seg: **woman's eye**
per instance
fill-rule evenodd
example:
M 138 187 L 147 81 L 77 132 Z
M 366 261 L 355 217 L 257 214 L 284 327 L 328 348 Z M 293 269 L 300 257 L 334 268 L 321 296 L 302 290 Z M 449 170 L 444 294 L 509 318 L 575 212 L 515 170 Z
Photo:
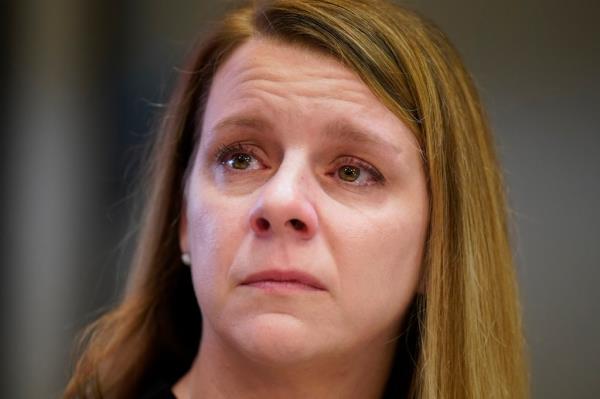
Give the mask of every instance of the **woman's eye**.
M 226 164 L 234 169 L 246 169 L 250 167 L 252 159 L 248 154 L 235 154 L 233 157 L 225 162 Z
M 260 161 L 256 157 L 252 149 L 238 143 L 233 145 L 225 146 L 220 147 L 215 157 L 217 162 L 218 163 L 225 166 L 231 170 L 251 170 L 260 169 L 261 167 Z
M 347 165 L 338 169 L 338 175 L 341 179 L 345 181 L 352 182 L 356 181 L 360 176 L 360 169 L 356 167 Z
M 375 168 L 366 163 L 350 157 L 347 157 L 341 160 L 342 164 L 335 173 L 339 179 L 348 184 L 355 186 L 369 186 L 375 184 L 383 184 L 385 180 L 382 174 Z

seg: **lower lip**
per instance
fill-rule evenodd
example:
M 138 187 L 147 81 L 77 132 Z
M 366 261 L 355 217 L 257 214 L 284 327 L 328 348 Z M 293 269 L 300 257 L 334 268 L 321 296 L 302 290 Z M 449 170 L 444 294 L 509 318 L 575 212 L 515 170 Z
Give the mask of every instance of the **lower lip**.
M 243 284 L 243 286 L 255 288 L 260 289 L 264 291 L 271 292 L 294 291 L 323 291 L 322 289 L 312 286 L 298 282 L 292 281 L 278 281 L 267 280 L 263 281 L 259 281 L 247 284 Z

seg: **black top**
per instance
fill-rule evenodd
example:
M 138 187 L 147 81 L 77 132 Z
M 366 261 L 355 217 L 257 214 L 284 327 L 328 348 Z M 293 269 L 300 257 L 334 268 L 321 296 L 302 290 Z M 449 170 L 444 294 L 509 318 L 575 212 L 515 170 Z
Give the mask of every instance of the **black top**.
M 153 386 L 149 389 L 143 393 L 140 399 L 176 399 L 175 395 L 172 393 L 171 386 L 166 383 L 161 381 Z M 389 385 L 383 397 L 384 399 L 389 398 L 404 398 L 405 396 L 400 392 L 396 389 L 392 388 Z
M 141 399 L 176 399 L 175 395 L 171 392 L 171 385 L 163 381 L 159 381 L 154 385 L 149 388 L 149 389 L 142 393 Z

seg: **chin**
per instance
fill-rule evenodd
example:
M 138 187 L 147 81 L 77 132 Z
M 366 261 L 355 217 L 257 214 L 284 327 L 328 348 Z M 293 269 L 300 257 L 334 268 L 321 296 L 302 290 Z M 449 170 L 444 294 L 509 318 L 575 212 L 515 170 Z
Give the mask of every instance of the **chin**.
M 318 347 L 325 349 L 327 345 L 320 345 L 314 334 L 316 327 L 308 325 L 303 321 L 291 315 L 282 313 L 266 313 L 259 315 L 255 315 L 248 319 L 236 322 L 231 334 L 232 343 L 250 360 L 267 365 L 283 366 L 288 365 L 296 365 L 313 359 L 324 354 Z

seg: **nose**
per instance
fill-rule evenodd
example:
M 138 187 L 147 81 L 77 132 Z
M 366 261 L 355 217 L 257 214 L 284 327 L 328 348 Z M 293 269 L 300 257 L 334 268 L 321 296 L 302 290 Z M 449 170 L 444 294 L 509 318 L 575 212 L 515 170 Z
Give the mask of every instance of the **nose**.
M 249 222 L 252 230 L 260 237 L 285 236 L 298 239 L 309 240 L 315 235 L 318 229 L 318 218 L 310 193 L 311 189 L 308 177 L 304 174 L 299 162 L 295 162 L 295 166 L 290 163 L 286 165 L 282 163 L 279 169 L 264 185 L 253 208 L 250 212 Z

